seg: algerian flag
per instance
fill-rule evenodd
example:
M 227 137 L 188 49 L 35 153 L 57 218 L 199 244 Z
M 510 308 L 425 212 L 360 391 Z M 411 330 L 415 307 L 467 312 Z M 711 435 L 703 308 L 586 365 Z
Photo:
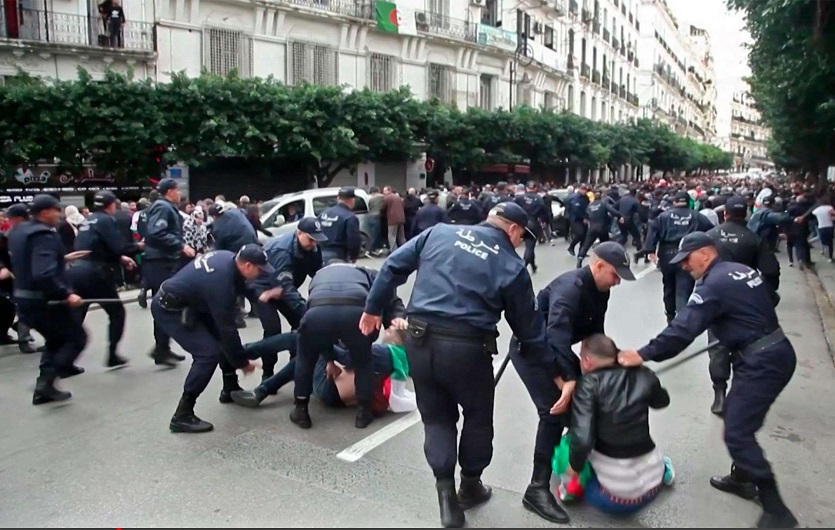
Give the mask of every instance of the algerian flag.
M 416 21 L 414 11 L 407 8 L 398 8 L 396 4 L 392 2 L 381 0 L 376 1 L 376 18 L 379 29 L 385 32 L 402 34 L 407 35 L 417 35 Z

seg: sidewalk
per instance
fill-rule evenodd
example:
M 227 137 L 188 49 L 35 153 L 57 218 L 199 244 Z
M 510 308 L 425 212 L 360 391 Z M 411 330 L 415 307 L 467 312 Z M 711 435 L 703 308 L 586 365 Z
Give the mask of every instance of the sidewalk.
M 823 331 L 831 354 L 835 362 L 835 264 L 829 263 L 817 255 L 817 259 L 814 268 L 806 269 L 805 275 L 813 293 L 820 313 Z

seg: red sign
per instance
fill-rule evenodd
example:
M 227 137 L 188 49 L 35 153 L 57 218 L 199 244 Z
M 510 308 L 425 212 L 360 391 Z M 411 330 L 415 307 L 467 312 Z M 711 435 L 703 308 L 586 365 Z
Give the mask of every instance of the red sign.
M 433 170 L 435 165 L 435 161 L 428 157 L 425 163 L 425 167 L 426 171 L 431 171 Z

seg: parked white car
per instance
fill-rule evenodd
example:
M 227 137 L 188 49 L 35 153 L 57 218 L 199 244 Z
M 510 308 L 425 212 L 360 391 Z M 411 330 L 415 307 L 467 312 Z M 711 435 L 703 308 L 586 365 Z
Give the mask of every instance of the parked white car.
M 263 228 L 275 236 L 296 230 L 299 218 L 308 217 L 317 217 L 326 209 L 336 205 L 339 187 L 312 189 L 278 196 L 259 205 L 261 223 Z M 368 210 L 367 203 L 368 195 L 364 190 L 356 188 L 356 202 L 354 211 L 359 219 L 363 246 L 360 255 L 364 254 L 370 240 L 367 216 Z M 266 234 L 259 232 L 258 237 L 262 243 L 267 240 Z

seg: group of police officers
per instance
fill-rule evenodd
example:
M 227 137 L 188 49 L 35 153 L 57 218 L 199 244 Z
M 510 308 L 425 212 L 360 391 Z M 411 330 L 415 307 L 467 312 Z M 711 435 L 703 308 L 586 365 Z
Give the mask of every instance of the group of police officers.
M 157 364 L 172 365 L 183 359 L 170 350 L 171 337 L 194 358 L 169 428 L 174 432 L 207 432 L 214 427 L 194 414 L 195 403 L 220 365 L 223 381 L 220 402 L 263 400 L 290 380 L 275 380 L 276 355 L 263 356 L 263 382 L 251 392 L 240 388 L 235 370 L 254 371 L 254 360 L 237 333 L 241 297 L 250 298 L 268 336 L 281 332 L 279 312 L 298 333 L 294 356 L 295 405 L 289 419 L 303 429 L 313 426 L 308 409 L 315 363 L 339 342 L 346 347 L 356 372 L 358 409 L 355 426 L 363 429 L 373 422 L 371 346 L 382 327 L 407 328 L 406 351 L 425 432 L 425 456 L 436 478 L 441 522 L 445 528 L 465 525 L 464 511 L 488 501 L 492 493 L 480 477 L 491 461 L 495 388 L 492 359 L 498 352 L 496 326 L 503 312 L 513 332 L 510 357 L 539 414 L 531 478 L 522 505 L 547 520 L 566 524 L 570 518 L 551 493 L 551 456 L 569 422 L 572 395 L 581 371 L 571 346 L 603 330 L 610 289 L 624 280 L 636 280 L 623 245 L 608 241 L 608 220 L 616 219 L 631 233 L 630 221 L 604 201 L 588 217 L 577 269 L 561 275 L 535 296 L 527 266 L 536 271 L 534 251 L 545 206 L 532 185 L 519 198 L 492 193 L 486 219 L 478 224 L 446 224 L 433 210 L 433 193 L 424 207 L 437 221 L 415 231 L 415 236 L 388 257 L 379 272 L 356 264 L 360 249 L 359 224 L 352 211 L 355 194 L 351 188 L 340 190 L 338 204 L 316 218 L 302 219 L 296 231 L 274 238 L 262 247 L 244 216 L 232 208 L 213 212 L 219 218 L 228 217 L 215 250 L 198 256 L 183 243 L 177 182 L 166 178 L 157 186 L 161 197 L 149 210 L 143 228 L 144 242 L 132 243 L 119 238 L 112 217 L 115 199 L 108 191 L 95 194 L 95 212 L 80 229 L 75 253 L 67 255 L 54 228 L 60 219 L 59 201 L 47 195 L 37 196 L 29 209 L 32 219 L 19 224 L 8 234 L 16 302 L 21 322 L 46 338 L 33 404 L 70 399 L 70 393 L 58 389 L 55 381 L 84 372 L 73 363 L 87 343 L 82 323 L 89 299 L 101 298 L 111 320 L 108 367 L 124 365 L 116 350 L 124 327 L 124 313 L 115 291 L 114 272 L 119 265 L 132 266 L 128 256 L 143 248 L 148 286 L 152 291 L 155 345 L 152 356 Z M 773 254 L 740 221 L 738 207 L 728 204 L 728 221 L 710 231 L 679 200 L 652 222 L 642 252 L 659 255 L 668 327 L 641 349 L 620 352 L 620 364 L 627 366 L 673 358 L 707 329 L 718 342 L 711 354 L 711 375 L 723 398 L 712 408 L 725 416 L 725 441 L 734 463 L 730 473 L 710 480 L 713 487 L 749 499 L 759 498 L 763 511 L 758 527 L 795 527 L 797 522 L 780 497 L 774 475 L 755 438 L 769 408 L 790 379 L 795 367 L 794 349 L 780 327 L 775 313 L 778 270 Z M 407 309 L 395 291 L 414 272 L 418 273 Z M 730 394 L 724 397 L 732 358 L 734 379 Z M 311 277 L 306 301 L 297 289 Z M 460 485 L 456 491 L 455 466 L 460 465 Z M 466 421 L 458 434 L 459 407 Z M 520 259 L 516 249 L 525 244 L 525 256 Z M 581 266 L 588 251 L 592 260 Z

